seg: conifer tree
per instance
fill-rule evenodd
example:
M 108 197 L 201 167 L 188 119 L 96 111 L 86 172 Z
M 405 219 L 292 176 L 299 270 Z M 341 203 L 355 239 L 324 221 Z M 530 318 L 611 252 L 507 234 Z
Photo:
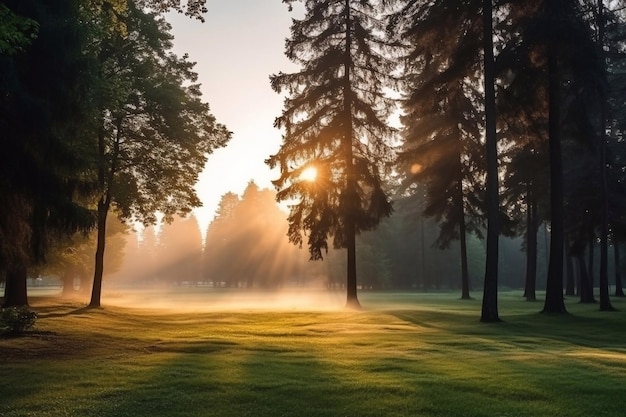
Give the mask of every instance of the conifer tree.
M 409 186 L 408 191 L 413 194 L 423 187 L 413 186 L 418 183 L 425 184 L 427 203 L 421 215 L 432 216 L 440 223 L 440 233 L 435 244 L 442 249 L 447 248 L 454 239 L 460 240 L 462 299 L 469 299 L 469 275 L 466 242 L 467 233 L 473 233 L 482 237 L 481 200 L 478 191 L 482 189 L 479 174 L 484 172 L 481 141 L 483 120 L 481 93 L 477 90 L 482 72 L 479 52 L 482 26 L 477 2 L 467 2 L 461 7 L 448 1 L 438 1 L 430 4 L 422 2 L 408 2 L 391 17 L 391 27 L 406 44 L 405 67 L 403 79 L 406 93 L 403 102 L 404 114 L 401 119 L 404 126 L 403 136 L 404 142 L 397 161 L 404 188 Z M 435 24 L 445 20 L 447 24 Z
M 321 259 L 323 251 L 328 249 L 328 239 L 332 236 L 334 247 L 347 248 L 347 307 L 358 307 L 355 235 L 362 231 L 372 229 L 385 217 L 391 214 L 392 208 L 383 184 L 385 165 L 391 158 L 389 140 L 393 132 L 386 121 L 394 105 L 382 90 L 390 85 L 394 64 L 385 54 L 386 44 L 382 37 L 384 26 L 380 16 L 383 8 L 378 1 L 354 0 L 304 0 L 305 18 L 293 20 L 290 39 L 286 42 L 286 56 L 302 68 L 294 73 L 281 73 L 271 76 L 271 86 L 277 92 L 288 92 L 282 115 L 276 119 L 275 126 L 284 129 L 283 143 L 279 151 L 266 161 L 271 167 L 280 166 L 280 178 L 274 182 L 278 190 L 277 200 L 297 199 L 289 215 L 289 239 L 300 246 L 303 242 L 303 231 L 308 235 L 308 246 L 311 259 Z M 318 175 L 314 181 L 300 180 L 300 176 L 307 167 L 315 167 Z M 290 6 L 294 0 L 285 0 Z

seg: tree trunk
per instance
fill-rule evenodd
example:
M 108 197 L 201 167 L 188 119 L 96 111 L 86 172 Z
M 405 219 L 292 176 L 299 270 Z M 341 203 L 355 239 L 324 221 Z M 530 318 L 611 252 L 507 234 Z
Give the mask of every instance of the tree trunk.
M 596 238 L 594 229 L 592 224 L 593 220 L 592 218 L 589 219 L 590 223 L 589 227 L 588 244 L 589 251 L 588 254 L 588 278 L 592 289 L 594 285 L 594 272 L 595 248 Z
M 466 231 L 464 212 L 463 206 L 461 206 L 461 216 L 459 228 L 460 230 L 461 263 L 461 272 L 462 294 L 461 298 L 465 300 L 471 299 L 470 292 L 470 286 L 469 273 L 467 252 Z
M 343 91 L 344 109 L 346 129 L 344 136 L 344 153 L 346 169 L 346 183 L 345 198 L 348 200 L 344 202 L 346 211 L 345 216 L 345 234 L 347 254 L 347 295 L 346 308 L 359 309 L 360 307 L 357 295 L 356 245 L 356 214 L 358 202 L 358 197 L 353 156 L 353 138 L 352 109 L 350 71 L 352 61 L 351 52 L 351 25 L 350 0 L 345 0 L 346 47 L 344 58 L 344 80 Z
M 537 206 L 536 198 L 533 189 L 533 184 L 532 182 L 528 184 L 527 199 L 527 221 L 526 270 L 525 289 L 524 296 L 527 301 L 536 301 L 536 281 L 537 259 L 537 239 L 538 229 Z
M 562 158 L 560 134 L 560 102 L 558 65 L 556 53 L 556 47 L 553 40 L 549 40 L 548 47 L 549 104 L 549 150 L 551 194 L 550 198 L 551 212 L 551 227 L 550 250 L 545 302 L 543 312 L 548 313 L 566 313 L 563 294 L 563 270 L 564 238 L 564 202 Z
M 593 292 L 593 288 L 590 284 L 590 280 L 588 275 L 588 271 L 585 264 L 585 259 L 584 254 L 585 253 L 581 252 L 577 255 L 579 267 L 579 287 L 580 303 L 595 303 Z
M 356 260 L 356 243 L 354 221 L 349 221 L 346 226 L 347 244 L 347 296 L 346 307 L 354 309 L 360 309 L 360 304 L 357 295 L 357 283 Z
M 100 307 L 101 303 L 102 281 L 103 277 L 104 263 L 105 239 L 106 233 L 106 221 L 108 213 L 108 205 L 103 197 L 98 204 L 97 240 L 97 244 L 95 258 L 95 266 L 94 275 L 91 298 L 89 305 L 91 307 Z
M 423 206 L 420 212 L 420 247 L 421 251 L 420 255 L 421 263 L 420 265 L 421 275 L 422 288 L 424 292 L 427 292 L 430 284 L 428 278 L 427 280 L 426 272 L 425 243 L 425 229 L 423 210 Z M 422 200 L 424 197 L 422 194 Z
M 620 256 L 619 247 L 619 242 L 614 234 L 613 239 L 614 252 L 615 268 L 615 296 L 622 297 L 625 295 L 623 290 L 623 286 L 621 276 Z
M 600 306 L 600 311 L 613 311 L 614 309 L 610 302 L 608 276 L 608 223 L 609 211 L 606 157 L 606 123 L 607 105 L 606 98 L 603 94 L 601 98 L 600 111 L 600 153 L 601 195 L 602 199 L 601 208 L 600 252 L 600 274 L 599 278 Z M 604 33 L 605 29 L 603 0 L 598 0 L 598 11 L 597 15 L 598 25 L 598 40 L 601 52 L 604 52 Z M 604 72 L 606 64 L 603 56 Z
M 492 0 L 483 0 L 482 6 L 483 22 L 484 75 L 485 93 L 485 103 L 487 171 L 487 188 L 486 192 L 487 208 L 487 241 L 485 274 L 481 318 L 481 322 L 499 322 L 498 305 L 498 251 L 499 229 L 498 219 L 499 213 L 497 135 L 496 137 L 495 80 L 495 69 L 493 47 L 493 33 Z
M 27 287 L 27 268 L 23 265 L 10 265 L 7 269 L 5 275 L 5 289 L 3 307 L 19 307 L 28 306 Z
M 457 142 L 456 140 L 457 154 L 457 179 L 455 201 L 458 208 L 459 222 L 459 232 L 461 263 L 461 288 L 462 292 L 461 299 L 466 300 L 471 299 L 470 294 L 470 290 L 469 273 L 467 253 L 467 237 L 464 204 L 463 181 L 463 168 L 462 155 L 461 132 L 457 127 L 456 132 Z
M 576 289 L 574 271 L 573 258 L 569 252 L 570 251 L 566 251 L 566 264 L 567 272 L 566 285 L 565 296 L 576 296 Z
M 89 307 L 101 307 L 101 301 L 102 283 L 104 267 L 104 257 L 106 237 L 106 222 L 112 199 L 111 189 L 113 186 L 114 178 L 118 168 L 117 165 L 120 149 L 120 144 L 122 133 L 122 127 L 123 117 L 118 117 L 116 124 L 117 132 L 109 158 L 107 158 L 107 151 L 105 142 L 106 136 L 104 128 L 104 123 L 102 120 L 98 134 L 99 157 L 100 159 L 98 169 L 98 184 L 102 193 L 97 208 L 98 213 L 97 226 L 97 244 L 95 258 L 94 278 L 92 284 L 92 292 Z M 107 159 L 111 160 L 107 171 Z

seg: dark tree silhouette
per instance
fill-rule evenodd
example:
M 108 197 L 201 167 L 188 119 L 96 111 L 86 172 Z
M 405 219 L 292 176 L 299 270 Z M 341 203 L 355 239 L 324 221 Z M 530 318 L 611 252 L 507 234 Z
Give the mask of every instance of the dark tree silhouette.
M 496 120 L 495 85 L 495 68 L 493 46 L 493 27 L 492 0 L 483 0 L 482 6 L 483 24 L 483 54 L 484 62 L 485 132 L 487 167 L 486 199 L 487 203 L 487 247 L 481 322 L 494 322 L 499 320 L 497 297 L 498 285 L 498 261 L 499 217 L 500 213 L 499 202 L 498 160 L 497 149 Z
M 278 200 L 297 199 L 289 215 L 289 239 L 300 246 L 303 242 L 302 231 L 308 233 L 308 247 L 312 259 L 321 259 L 331 235 L 335 247 L 347 248 L 347 307 L 358 307 L 355 239 L 358 233 L 375 227 L 381 219 L 391 214 L 392 208 L 382 183 L 385 165 L 391 157 L 388 140 L 394 131 L 386 123 L 394 104 L 385 95 L 383 88 L 390 85 L 394 64 L 385 54 L 385 41 L 381 38 L 384 28 L 380 17 L 381 9 L 378 2 L 347 0 L 304 1 L 306 15 L 302 20 L 294 19 L 286 46 L 286 56 L 303 68 L 292 74 L 280 73 L 270 78 L 274 91 L 288 93 L 282 115 L 276 119 L 276 126 L 284 129 L 283 143 L 279 151 L 266 161 L 272 167 L 279 166 L 281 175 L 274 183 L 278 190 Z M 312 182 L 299 179 L 302 171 L 311 165 L 317 169 L 317 178 Z
M 426 204 L 421 215 L 432 216 L 440 225 L 440 234 L 435 244 L 442 249 L 449 247 L 453 240 L 460 240 L 462 299 L 469 299 L 469 275 L 467 253 L 467 234 L 472 233 L 482 237 L 481 197 L 482 189 L 479 179 L 484 170 L 481 126 L 483 122 L 481 95 L 478 89 L 482 72 L 479 52 L 482 25 L 476 2 L 464 3 L 463 8 L 449 1 L 438 1 L 430 4 L 419 2 L 408 2 L 391 16 L 390 28 L 404 45 L 404 71 L 402 79 L 405 92 L 402 103 L 404 113 L 401 119 L 403 126 L 403 144 L 397 160 L 398 169 L 402 179 L 401 189 L 410 194 L 420 193 L 423 188 L 416 185 L 423 184 L 426 189 Z M 422 196 L 417 195 L 414 202 L 420 202 Z
M 79 230 L 88 231 L 93 225 L 93 214 L 76 202 L 78 197 L 89 193 L 90 185 L 83 175 L 90 167 L 91 160 L 83 133 L 88 121 L 88 104 L 81 101 L 91 80 L 85 56 L 81 53 L 85 43 L 77 4 L 73 2 L 52 3 L 43 1 L 5 1 L 0 7 L 0 12 L 3 16 L 0 33 L 9 37 L 0 41 L 0 169 L 0 274 L 5 276 L 5 306 L 28 305 L 26 281 L 28 267 L 44 260 L 51 233 L 71 234 Z

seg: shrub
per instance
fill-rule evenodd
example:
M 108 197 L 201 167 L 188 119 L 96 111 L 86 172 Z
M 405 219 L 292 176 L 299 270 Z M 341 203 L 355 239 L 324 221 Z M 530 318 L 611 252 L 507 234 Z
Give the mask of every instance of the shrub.
M 37 318 L 37 313 L 33 312 L 29 308 L 24 306 L 25 307 L 12 307 L 0 309 L 0 333 L 5 334 L 19 334 L 30 328 L 32 328 Z

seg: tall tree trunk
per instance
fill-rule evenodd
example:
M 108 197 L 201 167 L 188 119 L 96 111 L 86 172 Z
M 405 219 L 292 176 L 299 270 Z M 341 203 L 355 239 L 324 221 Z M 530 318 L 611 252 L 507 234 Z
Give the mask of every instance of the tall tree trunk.
M 569 249 L 566 249 L 566 270 L 567 274 L 566 279 L 566 285 L 565 296 L 576 296 L 576 291 L 575 276 L 574 271 L 573 258 Z
M 585 257 L 583 252 L 581 252 L 577 255 L 579 267 L 579 287 L 580 303 L 595 303 L 595 300 L 593 292 L 593 288 L 590 284 L 590 280 L 589 278 L 588 271 L 585 265 Z
M 606 121 L 607 107 L 606 98 L 603 94 L 601 98 L 600 111 L 600 152 L 601 196 L 602 200 L 601 207 L 600 253 L 600 274 L 599 278 L 600 306 L 600 311 L 610 311 L 615 310 L 611 304 L 609 294 L 608 271 L 608 225 L 609 209 L 606 158 Z M 604 52 L 604 35 L 605 29 L 603 0 L 598 0 L 598 10 L 597 14 L 598 24 L 598 40 L 601 52 Z M 605 70 L 606 62 L 602 69 Z
M 91 298 L 89 305 L 91 307 L 101 307 L 101 299 L 102 283 L 104 267 L 105 235 L 106 237 L 106 221 L 108 213 L 108 207 L 104 197 L 98 202 L 97 238 L 97 244 L 95 258 L 95 264 L 94 275 Z
M 426 268 L 426 261 L 425 254 L 426 256 L 425 243 L 425 234 L 424 209 L 424 201 L 425 197 L 423 193 L 422 194 L 421 206 L 420 213 L 420 256 L 421 261 L 420 268 L 422 288 L 425 293 L 428 289 L 429 285 L 429 280 L 427 279 Z
M 27 287 L 27 268 L 23 265 L 17 264 L 15 265 L 9 265 L 6 271 L 5 278 L 5 289 L 3 307 L 17 307 L 28 306 Z
M 356 208 L 358 205 L 358 198 L 357 187 L 353 157 L 353 142 L 352 107 L 350 71 L 352 61 L 351 52 L 351 25 L 350 0 L 345 0 L 346 47 L 344 58 L 344 80 L 343 93 L 345 121 L 346 128 L 344 136 L 344 154 L 346 169 L 346 191 L 344 196 L 347 200 L 345 203 L 347 213 L 345 213 L 345 234 L 347 254 L 347 296 L 346 307 L 357 309 L 361 307 L 357 295 L 356 245 Z
M 614 254 L 615 266 L 615 296 L 621 297 L 625 296 L 623 289 L 621 274 L 620 255 L 619 246 L 619 241 L 614 234 L 613 237 Z
M 551 227 L 550 252 L 546 290 L 546 295 L 543 312 L 548 313 L 566 313 L 563 294 L 563 270 L 564 238 L 564 217 L 563 176 L 560 131 L 560 99 L 559 86 L 560 80 L 558 70 L 557 52 L 554 40 L 549 40 L 548 47 L 549 105 L 549 150 L 551 193 L 550 199 L 551 211 Z M 550 12 L 555 15 L 555 10 Z
M 486 194 L 487 206 L 487 241 L 485 274 L 481 318 L 481 322 L 494 322 L 499 321 L 498 306 L 498 251 L 499 229 L 498 219 L 499 215 L 497 135 L 496 134 L 495 81 L 495 69 L 493 47 L 493 33 L 492 0 L 483 0 L 482 6 L 483 22 L 483 45 L 485 97 L 486 141 L 487 167 L 487 188 Z
M 106 222 L 112 199 L 111 190 L 117 168 L 117 160 L 119 153 L 119 144 L 121 139 L 122 125 L 123 118 L 119 117 L 116 124 L 117 132 L 110 158 L 110 165 L 107 174 L 106 159 L 107 161 L 104 126 L 102 121 L 98 134 L 99 157 L 100 157 L 98 172 L 98 183 L 102 194 L 98 202 L 97 213 L 97 242 L 95 258 L 95 264 L 91 298 L 89 307 L 101 307 L 101 301 L 102 283 L 104 267 L 104 256 L 106 236 Z
M 457 180 L 455 198 L 458 209 L 459 221 L 459 232 L 461 263 L 461 288 L 462 292 L 461 299 L 467 300 L 471 299 L 470 292 L 469 271 L 467 253 L 467 236 L 464 203 L 463 180 L 463 170 L 462 153 L 461 134 L 460 129 L 456 129 L 457 164 Z
M 594 285 L 594 270 L 595 250 L 596 238 L 594 229 L 593 224 L 593 218 L 590 216 L 589 232 L 588 237 L 588 273 L 589 281 L 591 284 L 592 289 Z
M 460 231 L 460 238 L 461 260 L 461 272 L 462 294 L 461 298 L 465 300 L 471 299 L 470 292 L 470 286 L 469 273 L 467 251 L 467 242 L 465 218 L 464 213 L 464 208 L 462 204 L 460 208 L 461 212 L 461 215 L 459 227 Z
M 536 282 L 537 260 L 537 239 L 538 229 L 537 206 L 536 197 L 534 191 L 534 186 L 532 182 L 528 183 L 527 200 L 527 216 L 526 269 L 525 289 L 524 296 L 527 301 L 536 301 Z

